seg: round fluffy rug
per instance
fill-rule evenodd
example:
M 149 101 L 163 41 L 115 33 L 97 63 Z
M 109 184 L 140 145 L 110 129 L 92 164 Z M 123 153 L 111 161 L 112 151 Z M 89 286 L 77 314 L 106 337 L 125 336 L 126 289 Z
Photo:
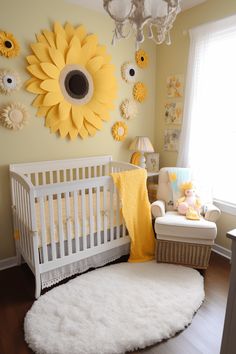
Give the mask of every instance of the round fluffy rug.
M 122 263 L 109 266 L 81 275 L 65 284 L 55 288 L 39 298 L 28 312 L 25 319 L 25 339 L 29 346 L 38 354 L 114 354 L 123 353 L 148 346 L 170 337 L 187 326 L 191 321 L 194 314 L 200 306 L 204 298 L 203 277 L 195 270 L 181 266 L 165 264 L 159 264 L 155 262 L 145 263 Z

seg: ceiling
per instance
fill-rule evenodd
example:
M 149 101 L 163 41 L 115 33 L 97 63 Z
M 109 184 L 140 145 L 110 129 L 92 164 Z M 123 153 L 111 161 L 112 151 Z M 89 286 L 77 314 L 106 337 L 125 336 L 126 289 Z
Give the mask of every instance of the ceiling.
M 103 8 L 103 0 L 65 0 L 68 2 L 74 3 L 82 6 L 96 11 L 103 12 L 105 13 L 105 11 Z M 207 1 L 208 0 L 182 0 L 181 3 L 181 7 L 182 11 L 184 11 L 195 6 Z

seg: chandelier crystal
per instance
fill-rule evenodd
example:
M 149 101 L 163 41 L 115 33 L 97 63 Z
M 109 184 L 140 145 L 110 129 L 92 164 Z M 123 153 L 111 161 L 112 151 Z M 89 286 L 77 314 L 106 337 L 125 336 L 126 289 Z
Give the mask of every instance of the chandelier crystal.
M 177 15 L 180 11 L 180 4 L 181 0 L 103 0 L 103 4 L 104 8 L 112 19 L 115 21 L 115 26 L 112 44 L 115 44 L 116 40 L 124 38 L 128 38 L 132 31 L 135 33 L 136 39 L 136 49 L 139 49 L 139 44 L 143 42 L 145 38 L 144 35 L 144 28 L 147 38 L 152 39 L 156 44 L 160 44 L 164 42 L 169 45 L 171 44 L 170 37 L 170 31 Z

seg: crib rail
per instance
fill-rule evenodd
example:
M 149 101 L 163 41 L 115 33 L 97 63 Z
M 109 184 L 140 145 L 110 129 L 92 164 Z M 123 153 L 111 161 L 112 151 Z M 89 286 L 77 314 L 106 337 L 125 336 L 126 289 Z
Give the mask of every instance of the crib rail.
M 10 170 L 26 176 L 31 182 L 34 186 L 57 183 L 67 182 L 80 179 L 99 177 L 104 176 L 109 174 L 109 165 L 112 160 L 112 156 L 105 156 L 84 158 L 64 160 L 48 161 L 30 163 L 10 165 Z

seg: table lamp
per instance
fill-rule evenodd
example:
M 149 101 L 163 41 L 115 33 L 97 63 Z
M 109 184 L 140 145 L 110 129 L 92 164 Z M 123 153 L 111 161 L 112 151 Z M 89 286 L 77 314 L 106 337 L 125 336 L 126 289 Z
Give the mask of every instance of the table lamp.
M 146 168 L 146 159 L 144 155 L 144 153 L 150 152 L 154 152 L 154 149 L 148 137 L 144 136 L 136 136 L 134 140 L 132 142 L 129 147 L 129 150 L 137 151 L 141 153 L 140 161 L 139 162 L 139 166 L 143 168 Z

